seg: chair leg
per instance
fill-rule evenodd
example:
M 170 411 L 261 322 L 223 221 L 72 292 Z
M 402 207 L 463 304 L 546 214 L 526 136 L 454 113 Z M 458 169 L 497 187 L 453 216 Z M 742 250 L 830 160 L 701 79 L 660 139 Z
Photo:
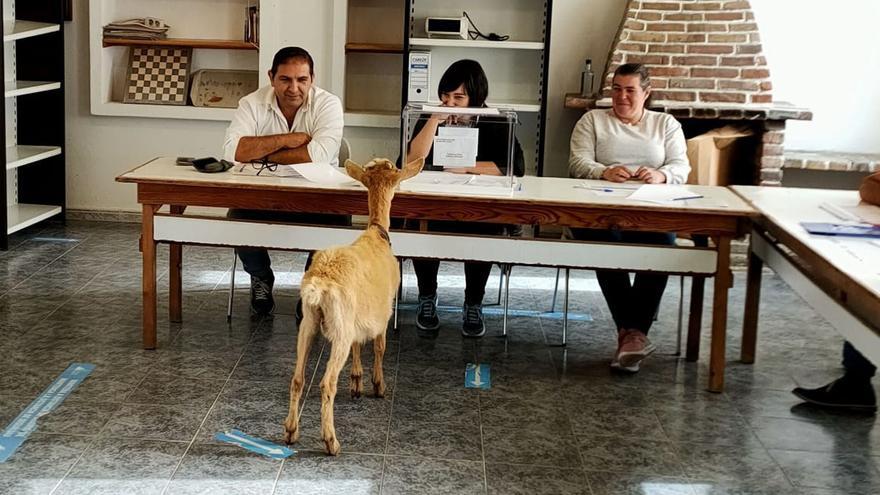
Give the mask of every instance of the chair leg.
M 234 295 L 235 285 L 235 275 L 237 267 L 237 256 L 234 250 L 233 252 L 233 263 L 231 271 L 231 278 L 228 297 L 227 318 L 227 322 L 230 323 L 232 318 L 232 311 Z
M 400 301 L 402 297 L 403 287 L 403 261 L 398 260 L 399 267 L 400 279 L 398 290 L 395 294 L 394 307 L 393 324 L 393 328 L 396 332 L 398 329 L 398 325 L 399 309 Z
M 570 275 L 570 269 L 566 267 L 565 272 L 565 293 L 563 311 L 562 344 L 561 342 L 562 347 L 567 345 L 567 328 L 568 318 L 569 297 Z
M 681 352 L 681 347 L 683 327 L 684 293 L 684 276 L 680 276 L 680 297 L 678 309 L 678 314 L 677 335 L 676 346 L 674 356 L 680 356 Z
M 550 313 L 555 312 L 555 307 L 557 298 L 559 282 L 561 268 L 557 268 L 553 293 L 551 304 Z
M 502 334 L 505 338 L 507 335 L 507 326 L 509 302 L 509 290 L 510 274 L 512 269 L 512 265 L 506 265 L 506 269 L 502 266 L 502 273 L 504 277 L 504 300 L 503 311 Z M 499 299 L 500 297 L 500 289 L 499 291 Z
M 500 271 L 499 280 L 499 286 L 498 290 L 497 299 L 493 305 L 500 305 L 502 302 L 502 297 L 501 293 L 503 289 L 504 285 L 504 281 L 506 274 L 505 264 L 499 264 Z

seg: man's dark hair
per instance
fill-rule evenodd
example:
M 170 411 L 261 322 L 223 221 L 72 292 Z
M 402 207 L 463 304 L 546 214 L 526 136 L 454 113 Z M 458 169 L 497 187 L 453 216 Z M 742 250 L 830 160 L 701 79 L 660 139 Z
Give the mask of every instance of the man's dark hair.
M 484 71 L 480 64 L 476 61 L 467 59 L 463 59 L 455 62 L 445 71 L 440 80 L 438 87 L 438 98 L 444 93 L 452 92 L 463 84 L 469 98 L 469 107 L 483 107 L 488 95 L 488 81 Z
M 314 77 L 314 63 L 312 57 L 305 49 L 298 47 L 286 47 L 279 50 L 274 56 L 270 73 L 274 76 L 279 66 L 293 60 L 305 61 L 308 64 L 310 72 L 310 76 Z

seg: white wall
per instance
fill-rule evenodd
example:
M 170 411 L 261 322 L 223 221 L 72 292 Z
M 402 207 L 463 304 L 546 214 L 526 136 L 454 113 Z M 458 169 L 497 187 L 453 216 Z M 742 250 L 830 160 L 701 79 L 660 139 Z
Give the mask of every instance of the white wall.
M 816 116 L 813 122 L 789 122 L 785 145 L 790 149 L 829 149 L 880 153 L 880 133 L 876 132 L 875 115 L 880 108 L 880 52 L 877 48 L 875 26 L 880 24 L 880 3 L 875 0 L 838 0 L 830 10 L 825 0 L 752 0 L 772 74 L 775 98 L 811 108 Z M 89 113 L 88 2 L 75 2 L 74 22 L 66 24 L 67 60 L 66 84 L 68 125 L 68 207 L 73 209 L 137 211 L 134 186 L 114 183 L 115 176 L 157 155 L 217 155 L 226 126 L 221 122 L 213 122 L 135 118 L 95 117 Z M 569 135 L 581 112 L 563 108 L 565 93 L 578 91 L 584 58 L 592 58 L 594 72 L 601 73 L 612 41 L 622 17 L 625 0 L 555 0 L 554 5 L 548 88 L 545 175 L 566 176 Z M 280 29 L 275 37 L 282 43 L 305 46 L 316 58 L 318 85 L 331 88 L 332 3 L 325 0 L 277 1 L 281 12 L 280 19 L 299 25 L 297 29 Z M 381 155 L 396 156 L 396 130 L 355 128 L 345 128 L 358 160 Z M 261 52 L 261 66 L 266 66 L 272 54 Z M 307 23 L 296 22 L 305 15 L 312 20 Z M 853 47 L 863 47 L 863 53 L 849 51 Z
M 785 149 L 822 150 L 880 153 L 880 135 L 876 118 L 880 110 L 880 40 L 877 29 L 880 24 L 880 2 L 873 0 L 751 0 L 771 72 L 774 100 L 785 101 L 809 108 L 814 112 L 814 120 L 805 122 L 788 121 L 785 140 Z

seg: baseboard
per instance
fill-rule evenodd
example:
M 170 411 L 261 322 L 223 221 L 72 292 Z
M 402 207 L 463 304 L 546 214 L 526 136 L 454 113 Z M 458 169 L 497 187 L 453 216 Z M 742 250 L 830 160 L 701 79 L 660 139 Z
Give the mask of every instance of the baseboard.
M 141 223 L 141 213 L 137 212 L 122 211 L 90 210 L 70 209 L 66 209 L 66 220 L 100 221 L 107 222 L 136 223 Z

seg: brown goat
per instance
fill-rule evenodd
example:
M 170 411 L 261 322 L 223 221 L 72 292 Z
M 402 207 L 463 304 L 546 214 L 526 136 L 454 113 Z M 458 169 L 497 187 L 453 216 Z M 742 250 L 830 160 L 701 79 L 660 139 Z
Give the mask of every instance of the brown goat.
M 384 397 L 385 387 L 382 365 L 386 342 L 386 328 L 392 312 L 393 300 L 400 281 L 399 265 L 391 249 L 389 235 L 391 201 L 399 183 L 418 174 L 424 163 L 421 159 L 408 164 L 400 171 L 387 159 L 374 159 L 363 168 L 348 159 L 345 164 L 347 173 L 368 188 L 369 222 L 365 232 L 349 246 L 333 248 L 317 252 L 302 280 L 300 293 L 303 303 L 303 319 L 299 328 L 296 363 L 290 387 L 290 410 L 284 423 L 286 444 L 296 442 L 299 437 L 299 403 L 303 389 L 305 368 L 313 338 L 319 329 L 331 345 L 330 357 L 321 384 L 321 435 L 328 453 L 335 456 L 341 451 L 334 425 L 333 411 L 339 373 L 347 360 L 351 349 L 352 359 L 350 389 L 353 397 L 359 397 L 363 391 L 360 353 L 362 345 L 372 339 L 374 343 L 373 389 L 376 397 Z

